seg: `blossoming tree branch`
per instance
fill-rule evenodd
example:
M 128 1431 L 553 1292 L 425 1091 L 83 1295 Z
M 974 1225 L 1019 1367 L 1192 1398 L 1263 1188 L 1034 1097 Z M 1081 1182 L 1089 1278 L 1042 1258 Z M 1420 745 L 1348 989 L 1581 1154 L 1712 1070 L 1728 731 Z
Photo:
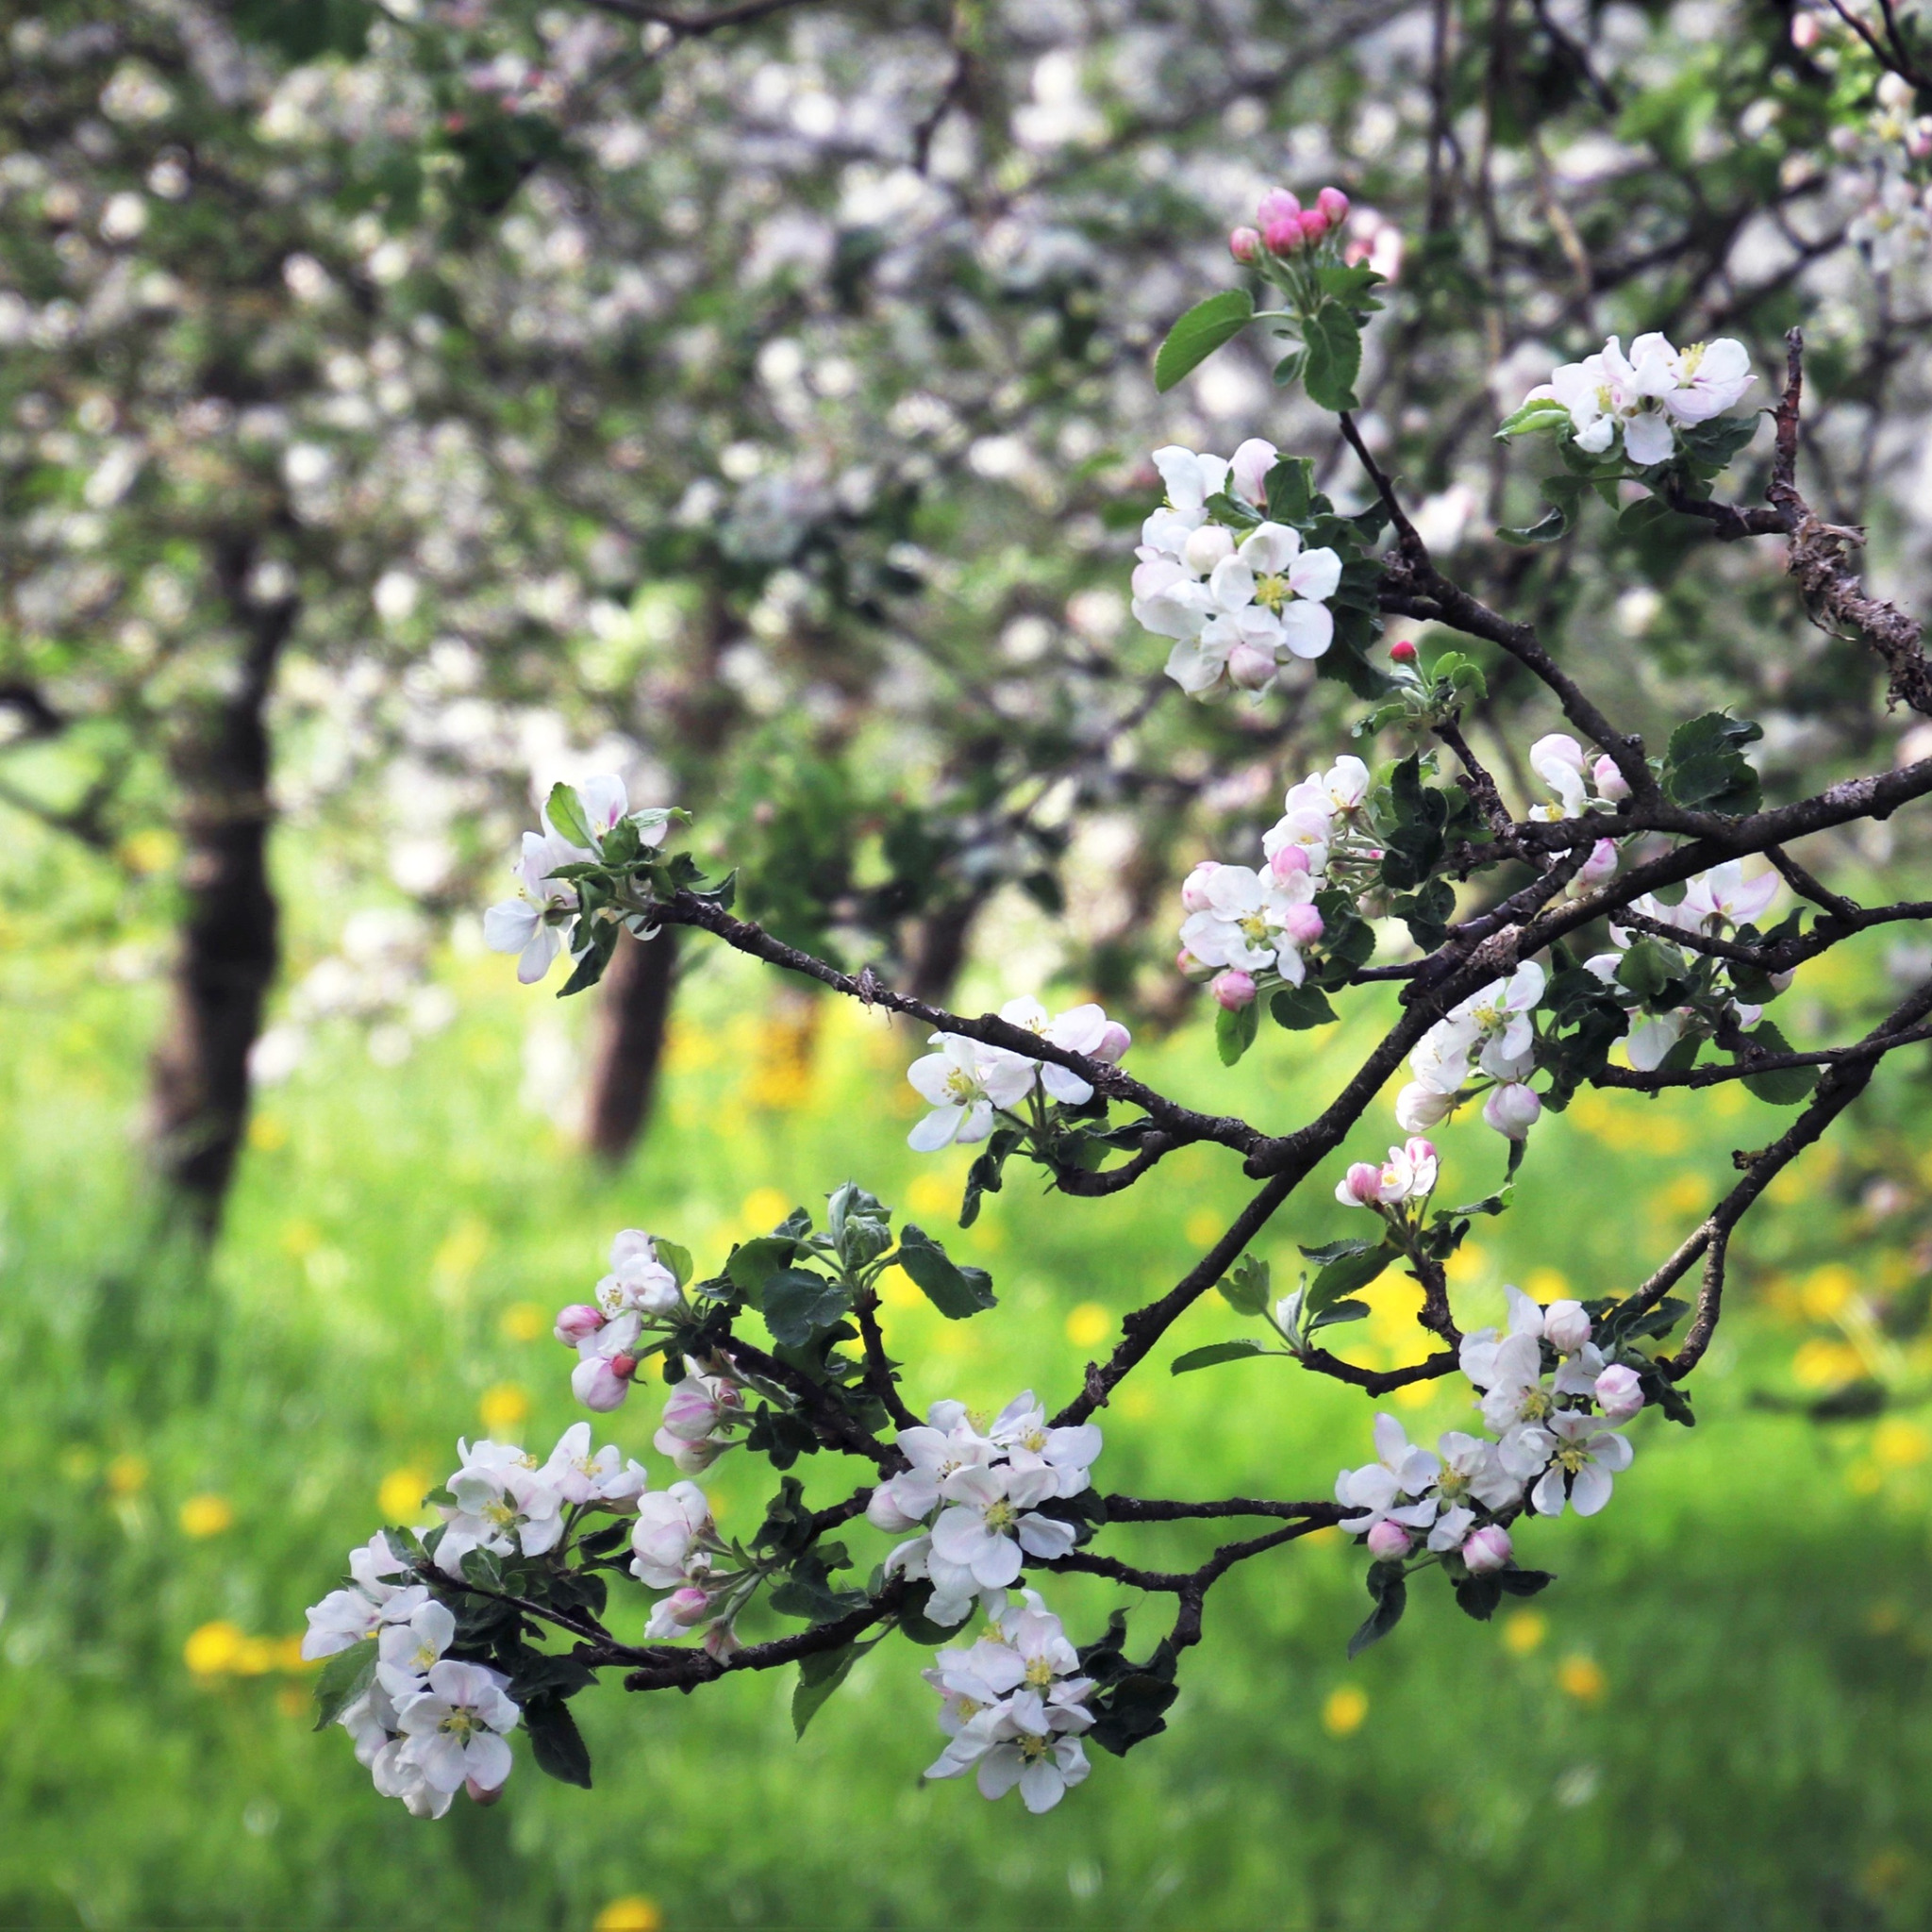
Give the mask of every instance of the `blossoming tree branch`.
M 1488 607 L 1438 568 L 1356 422 L 1354 388 L 1379 276 L 1341 248 L 1346 197 L 1328 188 L 1308 207 L 1277 190 L 1230 247 L 1274 306 L 1233 289 L 1183 315 L 1155 362 L 1163 389 L 1247 328 L 1283 342 L 1279 376 L 1334 413 L 1375 495 L 1352 514 L 1319 491 L 1311 460 L 1251 440 L 1226 459 L 1173 446 L 1154 453 L 1166 498 L 1146 519 L 1132 590 L 1139 622 L 1172 643 L 1168 673 L 1189 697 L 1267 703 L 1285 662 L 1307 659 L 1359 699 L 1353 751 L 1291 787 L 1256 865 L 1203 861 L 1181 886 L 1178 970 L 1209 989 L 1223 1061 L 1238 1061 L 1266 1021 L 1296 1035 L 1327 1025 L 1364 988 L 1397 989 L 1398 1017 L 1312 1119 L 1255 1122 L 1182 1104 L 1126 1071 L 1129 1033 L 1092 1004 L 1053 1014 L 1024 993 L 980 1016 L 947 1011 L 788 945 L 732 913 L 732 891 L 671 846 L 678 810 L 634 808 L 614 777 L 555 790 L 516 862 L 520 897 L 489 911 L 485 935 L 533 984 L 568 955 L 567 994 L 596 983 L 621 934 L 678 925 L 932 1031 L 908 1077 L 928 1108 L 909 1135 L 915 1150 L 974 1144 L 960 1224 L 1021 1160 L 1071 1198 L 1142 1184 L 1179 1147 L 1219 1146 L 1258 1185 L 1244 1208 L 1172 1289 L 1124 1316 L 1117 1344 L 1053 1402 L 1024 1391 L 991 1416 L 947 1400 L 912 1414 L 878 1324 L 880 1274 L 897 1266 L 948 1320 L 997 1319 L 993 1283 L 853 1180 L 701 1267 L 666 1233 L 617 1232 L 607 1274 L 556 1320 L 577 1401 L 603 1415 L 661 1381 L 658 1476 L 577 1422 L 545 1457 L 499 1441 L 462 1442 L 427 1534 L 389 1526 L 351 1555 L 349 1581 L 309 1611 L 323 1722 L 343 1724 L 378 1789 L 423 1816 L 501 1792 L 521 1730 L 541 1770 L 590 1782 L 569 1701 L 608 1671 L 644 1692 L 794 1665 L 800 1729 L 862 1657 L 895 1634 L 929 1649 L 942 1745 L 929 1771 L 1044 1811 L 1089 1774 L 1088 1744 L 1120 1754 L 1159 1731 L 1219 1579 L 1330 1524 L 1361 1540 L 1371 1607 L 1351 1652 L 1395 1626 L 1411 1582 L 1434 1574 L 1474 1618 L 1553 1580 L 1529 1563 L 1538 1518 L 1602 1511 L 1634 1454 L 1624 1426 L 1648 1406 L 1690 1424 L 1690 1382 L 1721 1320 L 1731 1239 L 1770 1181 L 1828 1129 L 1892 1052 L 1932 1037 L 1932 983 L 1914 991 L 1860 1039 L 1798 1049 L 1765 1012 L 1810 961 L 1873 926 L 1927 917 L 1932 905 L 1857 903 L 1817 879 L 1787 848 L 1801 836 L 1887 816 L 1932 791 L 1932 759 L 1767 805 L 1745 752 L 1759 727 L 1724 711 L 1686 720 L 1657 748 L 1615 724 L 1529 625 Z M 1762 427 L 1743 349 L 1642 335 L 1556 370 L 1500 427 L 1549 450 L 1544 516 L 1505 539 L 1547 544 L 1587 530 L 1598 497 L 1624 529 L 1664 520 L 1728 542 L 1774 537 L 1810 618 L 1878 654 L 1893 702 L 1932 717 L 1932 685 L 1916 620 L 1865 590 L 1854 569 L 1859 533 L 1821 523 L 1799 489 L 1803 343 L 1791 333 L 1765 504 L 1720 497 L 1722 473 Z M 1476 1215 L 1501 1214 L 1536 1124 L 1588 1086 L 1641 1095 L 1735 1082 L 1790 1115 L 1676 1249 L 1588 1300 L 1539 1304 L 1511 1288 L 1506 1329 L 1459 1330 L 1444 1270 Z M 1370 1460 L 1341 1472 L 1333 1498 L 1154 1499 L 1102 1491 L 1103 1413 L 1115 1391 L 1215 1291 L 1257 1325 L 1252 1338 L 1181 1352 L 1176 1374 L 1262 1357 L 1380 1395 L 1455 1375 L 1471 1390 L 1470 1423 L 1425 1447 L 1379 1414 Z M 1567 724 L 1528 748 L 1544 797 L 1517 819 L 1461 729 L 1484 673 L 1458 640 L 1488 645 L 1543 683 Z M 1361 1215 L 1359 1236 L 1311 1248 L 1292 1287 L 1251 1251 L 1266 1225 L 1351 1141 L 1335 1196 Z M 1333 1351 L 1334 1330 L 1368 1313 L 1359 1291 L 1396 1274 L 1433 1350 L 1415 1365 L 1372 1371 Z M 1172 1603 L 1164 1629 L 1066 1631 L 1048 1600 L 1070 1571 Z M 695 1477 L 729 1452 L 770 1461 L 776 1481 L 760 1525 L 741 1540 L 720 1530 Z M 1450 1187 L 1429 1131 L 1467 1106 L 1507 1143 L 1504 1185 Z M 1140 1525 L 1190 1518 L 1225 1522 L 1230 1538 L 1191 1571 L 1153 1570 L 1133 1554 Z M 847 1466 L 849 1493 L 812 1507 L 795 1468 L 808 1457 Z M 1407 1063 L 1391 1141 L 1372 1109 Z M 653 1593 L 647 1617 L 610 1593 L 614 1576 Z M 1428 627 L 1378 651 L 1389 616 Z M 1399 924 L 1403 957 L 1375 957 Z

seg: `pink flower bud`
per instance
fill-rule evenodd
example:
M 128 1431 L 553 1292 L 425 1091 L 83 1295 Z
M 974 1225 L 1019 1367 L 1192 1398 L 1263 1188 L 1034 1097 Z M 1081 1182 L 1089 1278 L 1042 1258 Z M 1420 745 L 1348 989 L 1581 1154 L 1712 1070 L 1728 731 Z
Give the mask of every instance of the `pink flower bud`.
M 1630 796 L 1630 786 L 1612 758 L 1606 754 L 1599 757 L 1592 767 L 1592 775 L 1598 795 L 1613 802 L 1622 802 Z
M 1801 51 L 1808 50 L 1817 44 L 1821 37 L 1821 27 L 1818 18 L 1813 14 L 1802 12 L 1793 16 L 1790 27 L 1790 42 Z
M 1567 1299 L 1552 1302 L 1544 1313 L 1543 1337 L 1562 1355 L 1575 1354 L 1589 1341 L 1591 1331 L 1591 1322 L 1581 1304 L 1575 1300 Z
M 690 1627 L 702 1620 L 709 1611 L 709 1598 L 703 1590 L 686 1587 L 674 1591 L 663 1605 L 672 1620 L 685 1627 Z
M 1339 226 L 1349 213 L 1350 204 L 1348 196 L 1341 191 L 1331 186 L 1324 186 L 1317 195 L 1317 208 L 1326 218 L 1331 226 Z
M 1390 646 L 1389 655 L 1395 661 L 1407 665 L 1416 663 L 1418 657 L 1417 647 L 1412 641 L 1405 639 L 1397 641 Z
M 1257 993 L 1256 982 L 1250 974 L 1239 968 L 1222 972 L 1211 983 L 1210 990 L 1217 1003 L 1231 1012 L 1246 1008 L 1254 1001 Z
M 1501 1570 L 1510 1562 L 1514 1549 L 1507 1530 L 1498 1524 L 1487 1524 L 1474 1529 L 1463 1542 L 1460 1553 L 1469 1571 L 1475 1575 Z
M 1261 245 L 1261 236 L 1255 227 L 1242 225 L 1231 231 L 1228 242 L 1231 256 L 1238 261 L 1250 264 L 1257 258 Z
M 1292 254 L 1302 247 L 1303 234 L 1299 217 L 1285 215 L 1268 223 L 1263 229 L 1263 240 L 1269 250 L 1278 255 Z
M 1613 874 L 1617 868 L 1618 858 L 1615 841 L 1606 839 L 1597 841 L 1576 875 L 1576 883 L 1584 885 L 1592 885 Z
M 1413 1544 L 1408 1532 L 1393 1521 L 1385 1518 L 1372 1525 L 1365 1536 L 1365 1545 L 1372 1557 L 1378 1560 L 1393 1560 L 1406 1557 Z
M 1932 124 L 1922 118 L 1912 127 L 1907 135 L 1905 143 L 1908 156 L 1915 160 L 1924 160 L 1932 155 Z
M 1199 959 L 1187 947 L 1181 947 L 1175 957 L 1176 970 L 1185 977 L 1197 982 L 1208 978 L 1214 970 Z
M 1311 244 L 1319 242 L 1327 233 L 1331 225 L 1330 218 L 1319 208 L 1304 210 L 1299 220 L 1300 230 L 1305 242 Z
M 1180 895 L 1184 909 L 1191 913 L 1203 911 L 1209 907 L 1208 886 L 1213 876 L 1220 869 L 1219 864 L 1211 860 L 1204 860 L 1197 864 L 1182 884 Z
M 717 1624 L 708 1628 L 702 1639 L 702 1648 L 718 1661 L 724 1661 L 743 1647 L 734 1631 L 728 1624 Z
M 636 1366 L 635 1357 L 621 1356 L 608 1359 L 593 1355 L 579 1361 L 572 1375 L 572 1388 L 576 1399 L 593 1411 L 606 1412 L 619 1407 L 627 1396 Z
M 1270 869 L 1276 881 L 1285 884 L 1295 876 L 1307 874 L 1310 870 L 1310 860 L 1307 849 L 1299 845 L 1283 845 L 1270 858 Z
M 1321 938 L 1325 928 L 1322 913 L 1311 904 L 1297 904 L 1288 908 L 1283 914 L 1283 930 L 1297 947 L 1311 945 Z
M 1357 1205 L 1372 1207 L 1379 1204 L 1381 1193 L 1381 1169 L 1374 1163 L 1357 1162 L 1349 1167 L 1343 1184 L 1346 1193 Z
M 478 1805 L 487 1807 L 495 1804 L 503 1796 L 506 1786 L 504 1782 L 492 1787 L 483 1787 L 474 1776 L 465 1780 L 465 1790 L 468 1796 Z
M 1118 1064 L 1131 1045 L 1131 1035 L 1128 1029 L 1119 1022 L 1108 1021 L 1104 1028 L 1100 1039 L 1090 1057 L 1105 1064 Z
M 1540 1116 L 1542 1105 L 1540 1097 L 1526 1085 L 1511 1081 L 1494 1088 L 1484 1103 L 1483 1117 L 1487 1124 L 1512 1141 L 1524 1140 Z
M 599 1308 L 591 1305 L 576 1304 L 567 1306 L 559 1311 L 553 1332 L 557 1341 L 575 1346 L 583 1339 L 599 1331 L 605 1324 L 607 1318 Z
M 1301 211 L 1299 200 L 1291 192 L 1277 188 L 1265 192 L 1257 207 L 1257 222 L 1264 229 L 1273 223 L 1282 220 L 1297 221 Z
M 1625 1366 L 1617 1364 L 1605 1369 L 1593 1384 L 1593 1394 L 1606 1419 L 1613 1423 L 1624 1423 L 1638 1414 L 1645 1404 L 1637 1372 Z
M 1232 684 L 1241 690 L 1257 691 L 1265 689 L 1276 675 L 1276 661 L 1273 652 L 1246 643 L 1240 643 L 1231 650 L 1227 662 L 1227 674 Z
M 662 1416 L 662 1427 L 669 1435 L 688 1442 L 698 1442 L 709 1434 L 719 1420 L 720 1405 L 698 1377 L 691 1377 L 673 1390 L 666 1401 Z

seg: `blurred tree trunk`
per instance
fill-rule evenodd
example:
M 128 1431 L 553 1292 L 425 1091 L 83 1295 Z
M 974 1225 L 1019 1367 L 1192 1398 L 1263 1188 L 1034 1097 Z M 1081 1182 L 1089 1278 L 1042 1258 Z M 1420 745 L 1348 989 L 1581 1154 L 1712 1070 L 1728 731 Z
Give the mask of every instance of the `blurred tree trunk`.
M 602 983 L 586 1124 L 586 1138 L 594 1154 L 610 1164 L 621 1163 L 635 1143 L 649 1117 L 673 1000 L 676 960 L 675 928 L 665 927 L 653 939 L 644 942 L 628 934 L 621 938 Z
M 913 997 L 936 1006 L 946 1006 L 965 959 L 973 925 L 984 904 L 984 894 L 976 892 L 944 904 L 922 915 L 914 924 L 908 954 L 908 991 Z
M 181 796 L 183 915 L 173 978 L 172 1012 L 151 1061 L 151 1102 L 156 1161 L 162 1178 L 205 1238 L 215 1233 L 246 1128 L 249 1096 L 248 1060 L 278 962 L 278 908 L 268 875 L 271 753 L 266 709 L 279 658 L 299 612 L 295 599 L 252 604 L 247 587 L 256 554 L 252 541 L 217 543 L 214 560 L 230 615 L 242 638 L 232 688 L 194 713 L 169 749 L 170 766 Z

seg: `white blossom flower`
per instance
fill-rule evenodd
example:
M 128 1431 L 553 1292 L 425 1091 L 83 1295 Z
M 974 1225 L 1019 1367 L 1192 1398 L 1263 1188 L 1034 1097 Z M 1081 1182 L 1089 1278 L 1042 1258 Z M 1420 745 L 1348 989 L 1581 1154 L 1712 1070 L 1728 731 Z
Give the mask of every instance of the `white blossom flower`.
M 869 1522 L 890 1533 L 900 1533 L 927 1519 L 939 1506 L 941 1483 L 957 1470 L 984 1464 L 993 1459 L 997 1450 L 991 1441 L 963 1424 L 963 1418 L 949 1418 L 950 1426 L 924 1425 L 898 1431 L 895 1446 L 907 1457 L 911 1467 L 877 1484 L 866 1507 Z
M 1584 812 L 1588 799 L 1585 774 L 1588 768 L 1585 753 L 1575 739 L 1558 732 L 1538 739 L 1529 749 L 1530 769 L 1558 797 L 1560 811 L 1552 815 L 1535 811 L 1532 816 L 1578 817 Z
M 1581 1516 L 1593 1515 L 1603 1508 L 1611 1496 L 1613 1476 L 1631 1466 L 1635 1450 L 1624 1436 L 1601 1427 L 1598 1419 L 1577 1411 L 1562 1410 L 1551 1414 L 1541 1427 L 1549 1440 L 1549 1464 L 1530 1494 L 1531 1507 L 1539 1513 L 1551 1516 L 1561 1515 L 1566 1501 L 1565 1481 L 1568 1477 L 1568 1501 Z
M 1353 1164 L 1336 1187 L 1336 1198 L 1344 1206 L 1397 1205 L 1411 1200 L 1425 1199 L 1436 1189 L 1440 1160 L 1434 1144 L 1424 1139 L 1412 1138 L 1402 1146 L 1390 1148 L 1388 1161 L 1379 1168 L 1368 1162 Z
M 302 1657 L 313 1661 L 335 1655 L 376 1634 L 388 1624 L 406 1622 L 428 1598 L 427 1588 L 419 1584 L 401 1585 L 391 1579 L 409 1574 L 407 1566 L 391 1549 L 385 1537 L 380 1532 L 350 1553 L 351 1588 L 334 1591 L 306 1611 L 308 1629 L 301 1647 Z
M 520 1549 L 525 1556 L 540 1556 L 554 1547 L 562 1535 L 561 1497 L 531 1456 L 517 1446 L 484 1441 L 473 1445 L 458 1441 L 462 1464 L 447 1484 L 454 1503 L 438 1506 L 445 1524 L 437 1549 L 437 1564 L 450 1575 L 460 1578 L 462 1558 L 472 1550 L 480 1548 L 501 1557 Z
M 694 1484 L 682 1480 L 664 1491 L 641 1495 L 631 1539 L 634 1555 L 629 1571 L 641 1582 L 654 1589 L 673 1589 L 684 1582 L 691 1553 L 711 1534 L 712 1519 L 707 1499 Z
M 1311 904 L 1314 889 L 1311 874 L 1292 874 L 1285 884 L 1241 865 L 1219 865 L 1204 884 L 1205 908 L 1189 916 L 1180 928 L 1181 944 L 1205 966 L 1235 968 L 1248 973 L 1274 972 L 1289 986 L 1299 986 L 1307 974 L 1296 933 L 1309 930 L 1303 914 L 1313 914 L 1313 929 L 1318 935 L 1321 922 Z
M 379 1633 L 376 1681 L 398 1706 L 425 1691 L 427 1673 L 441 1657 L 455 1636 L 455 1615 L 442 1604 L 431 1598 L 418 1607 L 405 1623 L 391 1623 Z
M 1126 1028 L 1110 1020 L 1099 1004 L 1085 1003 L 1050 1017 L 1038 998 L 1024 995 L 1002 1006 L 1000 1017 L 1067 1051 L 1078 1053 L 1110 1065 L 1118 1062 L 1132 1042 Z M 1092 1097 L 1093 1088 L 1072 1070 L 1051 1062 L 1035 1062 L 1041 1086 L 1051 1099 L 1069 1105 L 1083 1105 Z
M 933 1590 L 924 1612 L 928 1621 L 943 1628 L 951 1628 L 965 1621 L 985 1593 L 969 1567 L 941 1558 L 934 1551 L 930 1534 L 919 1536 L 900 1544 L 889 1555 L 884 1567 L 886 1574 L 930 1581 Z
M 1005 1454 L 1008 1468 L 1026 1474 L 1050 1471 L 1057 1485 L 1051 1493 L 1069 1498 L 1091 1487 L 1090 1469 L 1103 1449 L 1102 1430 L 1091 1423 L 1056 1429 L 1047 1425 L 1044 1410 L 1029 1390 L 1013 1399 L 988 1426 L 988 1436 Z
M 642 1230 L 626 1228 L 614 1237 L 610 1251 L 610 1273 L 601 1279 L 595 1291 L 597 1304 L 607 1316 L 613 1317 L 628 1309 L 650 1315 L 663 1315 L 680 1307 L 682 1298 L 675 1276 L 658 1257 L 653 1238 Z
M 399 1709 L 400 1729 L 408 1740 L 407 1755 L 432 1790 L 452 1793 L 468 1780 L 484 1790 L 498 1789 L 509 1775 L 513 1760 L 504 1734 L 514 1728 L 521 1716 L 517 1706 L 507 1694 L 508 1678 L 483 1665 L 444 1660 L 436 1663 L 427 1674 L 428 1690 Z
M 519 954 L 518 979 L 525 985 L 543 979 L 562 945 L 561 929 L 577 914 L 578 896 L 575 884 L 550 876 L 557 868 L 587 859 L 592 856 L 554 832 L 524 833 L 521 853 L 513 868 L 523 888 L 520 897 L 487 908 L 483 921 L 485 943 L 492 951 Z
M 398 1798 L 413 1817 L 428 1819 L 441 1818 L 453 1803 L 455 1787 L 445 1790 L 431 1784 L 412 1750 L 414 1740 L 399 1736 L 389 1739 L 375 1752 L 369 1766 L 377 1795 Z
M 1749 881 L 1744 877 L 1742 860 L 1734 858 L 1687 881 L 1684 897 L 1676 910 L 1679 929 L 1695 931 L 1718 919 L 1738 925 L 1756 922 L 1775 897 L 1781 883 L 1780 874 L 1768 870 Z
M 1378 1461 L 1338 1474 L 1336 1496 L 1341 1505 L 1362 1513 L 1341 1520 L 1340 1526 L 1351 1535 L 1363 1535 L 1378 1522 L 1390 1520 L 1407 1529 L 1425 1529 L 1432 1524 L 1439 1505 L 1427 1492 L 1437 1477 L 1440 1466 L 1437 1456 L 1409 1442 L 1400 1422 L 1385 1412 L 1376 1415 L 1374 1431 Z
M 564 1431 L 541 1473 L 541 1479 L 567 1505 L 627 1503 L 646 1489 L 646 1472 L 639 1461 L 624 1457 L 616 1446 L 608 1444 L 592 1452 L 591 1424 L 578 1421 Z
M 961 1035 L 937 1033 L 929 1042 L 940 1049 L 918 1059 L 908 1069 L 908 1080 L 933 1109 L 911 1129 L 907 1141 L 915 1151 L 933 1152 L 951 1143 L 968 1144 L 986 1139 L 992 1131 L 994 1112 L 1018 1107 L 1035 1082 L 1037 1063 L 1004 1049 L 983 1045 Z
M 941 1491 L 943 1506 L 931 1530 L 934 1555 L 970 1570 L 981 1589 L 1004 1589 L 1019 1576 L 1025 1554 L 1045 1560 L 1063 1556 L 1074 1546 L 1074 1524 L 1036 1512 L 1031 1507 L 1057 1493 L 1058 1476 L 1051 1470 L 1018 1471 L 995 1464 L 959 1468 L 942 1481 Z
M 1068 1790 L 1084 1781 L 1091 1770 L 1078 1738 L 1065 1734 L 1073 1712 L 1066 1707 L 1052 1708 L 1027 1691 L 967 1722 L 925 1774 L 933 1778 L 958 1776 L 974 1768 L 978 1790 L 991 1801 L 1018 1787 L 1026 1808 L 1037 1815 L 1053 1808 Z

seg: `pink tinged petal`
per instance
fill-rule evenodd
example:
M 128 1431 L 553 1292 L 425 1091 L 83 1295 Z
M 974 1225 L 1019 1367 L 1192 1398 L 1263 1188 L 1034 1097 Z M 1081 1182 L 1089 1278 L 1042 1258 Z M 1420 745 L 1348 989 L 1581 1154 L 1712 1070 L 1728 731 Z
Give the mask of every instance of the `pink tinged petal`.
M 485 1790 L 495 1790 L 507 1781 L 513 1767 L 513 1757 L 509 1746 L 500 1736 L 485 1733 L 473 1736 L 463 1755 L 467 1777 Z
M 1630 1467 L 1635 1457 L 1635 1447 L 1626 1438 L 1612 1431 L 1603 1431 L 1591 1436 L 1588 1445 L 1593 1457 L 1608 1472 L 1621 1473 Z
M 517 975 L 520 982 L 526 985 L 538 983 L 545 976 L 561 945 L 561 941 L 555 927 L 540 926 L 519 955 Z
M 1609 1473 L 1592 1462 L 1577 1472 L 1573 1480 L 1570 1500 L 1579 1516 L 1590 1516 L 1599 1512 L 1609 1501 L 1612 1491 L 1612 1480 Z
M 1024 1774 L 1024 1760 L 1018 1747 L 1009 1743 L 995 1745 L 980 1761 L 976 1775 L 977 1786 L 982 1795 L 990 1800 L 997 1800 L 1014 1788 Z
M 1303 552 L 1293 562 L 1289 572 L 1289 583 L 1298 598 L 1324 601 L 1332 597 L 1339 587 L 1341 572 L 1341 558 L 1332 549 L 1323 547 Z
M 1559 1465 L 1552 1464 L 1544 1473 L 1531 1492 L 1531 1507 L 1536 1512 L 1550 1516 L 1558 1516 L 1563 1512 L 1565 1501 L 1562 1471 Z
M 1016 1525 L 1020 1545 L 1027 1554 L 1043 1560 L 1058 1558 L 1073 1548 L 1075 1537 L 1075 1527 L 1056 1518 L 1032 1513 L 1021 1516 Z
M 1661 414 L 1645 413 L 1627 420 L 1624 425 L 1624 448 L 1632 463 L 1644 467 L 1668 461 L 1674 451 L 1674 440 L 1669 419 Z
M 1324 603 L 1298 598 L 1280 612 L 1282 642 L 1289 652 L 1299 658 L 1311 659 L 1324 656 L 1333 643 L 1334 621 L 1332 613 Z

